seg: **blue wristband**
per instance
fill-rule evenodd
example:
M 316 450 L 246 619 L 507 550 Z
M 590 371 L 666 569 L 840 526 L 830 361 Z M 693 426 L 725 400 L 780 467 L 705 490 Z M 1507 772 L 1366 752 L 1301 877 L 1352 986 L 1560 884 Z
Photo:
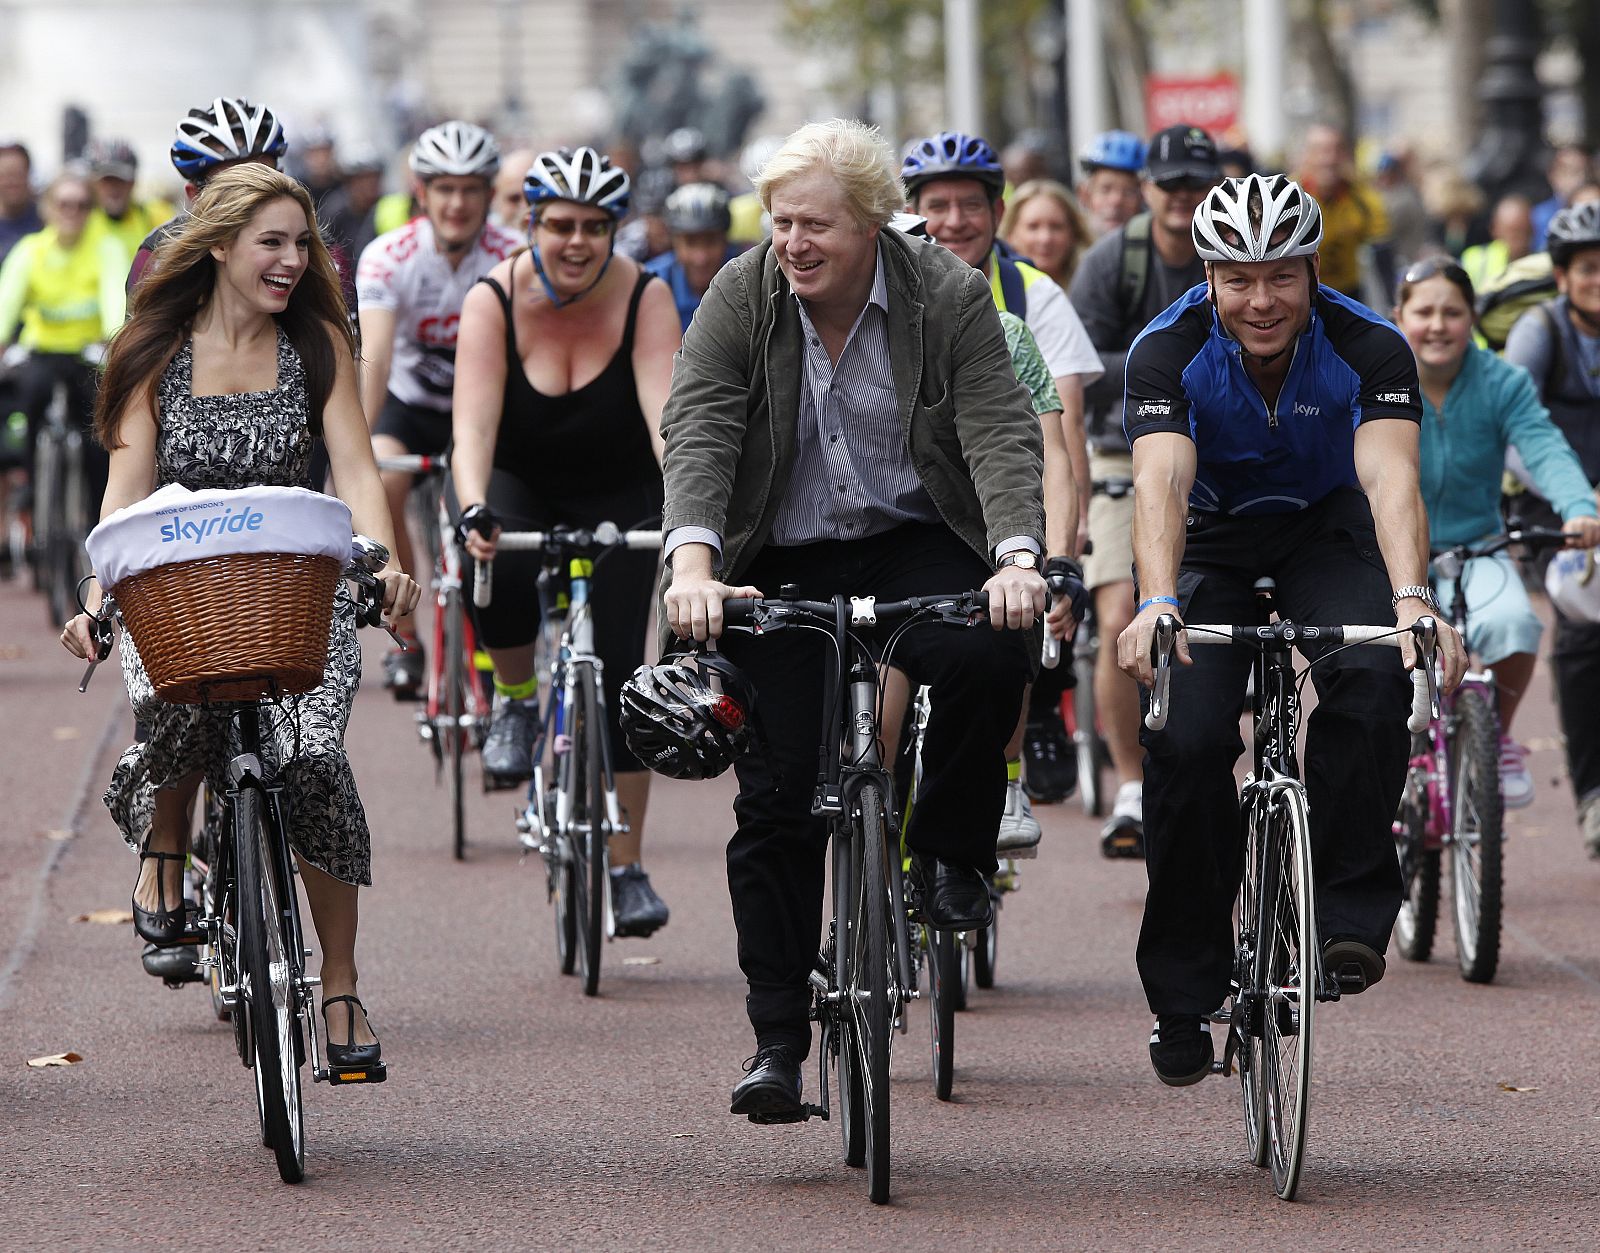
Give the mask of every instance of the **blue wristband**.
M 1177 598 L 1170 596 L 1157 596 L 1146 599 L 1139 604 L 1136 612 L 1141 613 L 1150 606 L 1157 604 L 1166 604 L 1181 609 L 1181 603 Z

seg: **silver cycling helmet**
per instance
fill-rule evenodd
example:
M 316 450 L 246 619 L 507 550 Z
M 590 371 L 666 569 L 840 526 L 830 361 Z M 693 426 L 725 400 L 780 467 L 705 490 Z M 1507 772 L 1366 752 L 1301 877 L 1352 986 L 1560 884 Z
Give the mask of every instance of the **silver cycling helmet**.
M 417 139 L 410 156 L 410 169 L 422 180 L 443 176 L 476 177 L 492 180 L 500 168 L 500 153 L 498 145 L 491 133 L 484 128 L 468 122 L 451 120 L 430 128 Z
M 1565 268 L 1576 252 L 1583 248 L 1600 247 L 1600 201 L 1589 201 L 1560 210 L 1552 219 L 1547 230 L 1547 249 L 1553 264 Z
M 170 157 L 176 171 L 189 182 L 197 182 L 218 165 L 266 156 L 275 161 L 287 151 L 287 143 L 282 126 L 271 109 L 264 105 L 254 105 L 242 98 L 216 98 L 210 106 L 191 110 L 177 125 Z
M 731 225 L 730 197 L 723 188 L 713 182 L 686 183 L 666 197 L 664 217 L 669 231 L 676 233 L 728 232 Z
M 566 148 L 541 153 L 526 174 L 523 188 L 525 200 L 535 208 L 548 201 L 565 201 L 598 207 L 618 221 L 627 214 L 630 195 L 630 181 L 626 171 L 612 165 L 608 157 L 590 146 Z
M 1193 216 L 1192 237 L 1199 256 L 1209 262 L 1261 262 L 1316 254 L 1323 235 L 1322 214 L 1316 200 L 1294 181 L 1282 175 L 1253 175 L 1225 180 L 1208 194 Z

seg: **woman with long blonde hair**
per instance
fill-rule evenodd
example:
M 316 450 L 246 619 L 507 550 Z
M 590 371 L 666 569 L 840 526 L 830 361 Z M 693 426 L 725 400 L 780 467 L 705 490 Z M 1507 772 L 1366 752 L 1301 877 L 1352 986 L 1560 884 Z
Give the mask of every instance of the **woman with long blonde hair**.
M 1069 189 L 1059 182 L 1047 178 L 1027 181 L 1010 196 L 999 230 L 1000 237 L 1065 290 L 1069 288 L 1081 257 L 1093 241 L 1085 216 Z
M 172 482 L 191 489 L 308 485 L 307 470 L 314 434 L 326 442 L 338 495 L 350 506 L 355 529 L 393 548 L 392 524 L 357 396 L 353 345 L 336 269 L 318 233 L 311 198 L 295 180 L 261 165 L 244 164 L 215 175 L 198 195 L 183 229 L 161 245 L 153 271 L 137 289 L 130 320 L 113 340 L 96 408 L 96 433 L 111 454 L 103 517 Z M 357 886 L 369 884 L 370 835 L 342 741 L 361 668 L 352 597 L 342 581 L 336 595 L 324 681 L 319 689 L 287 703 L 263 749 L 286 784 L 288 828 L 322 948 L 323 1009 L 343 1007 L 329 1022 L 328 1058 L 335 1066 L 375 1064 L 380 1050 L 356 994 Z M 148 956 L 179 943 L 188 930 L 181 880 L 194 796 L 203 776 L 224 787 L 221 770 L 236 748 L 227 710 L 165 703 L 157 698 L 131 639 L 123 637 L 121 666 L 144 738 L 123 753 L 104 799 L 127 842 L 141 853 L 133 900 L 136 931 L 148 942 L 146 968 L 163 969 Z M 389 614 L 408 612 L 419 597 L 416 583 L 393 564 L 380 573 Z M 85 657 L 91 647 L 90 618 L 81 614 L 65 624 L 61 639 L 70 652 Z

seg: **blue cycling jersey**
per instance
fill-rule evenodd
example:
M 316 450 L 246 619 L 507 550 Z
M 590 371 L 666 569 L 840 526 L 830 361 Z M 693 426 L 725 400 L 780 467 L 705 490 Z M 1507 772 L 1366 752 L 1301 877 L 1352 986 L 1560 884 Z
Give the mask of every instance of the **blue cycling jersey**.
M 1128 351 L 1123 425 L 1130 441 L 1155 431 L 1179 432 L 1195 440 L 1198 467 L 1189 505 L 1196 510 L 1240 515 L 1288 513 L 1309 507 L 1340 487 L 1359 487 L 1354 461 L 1354 431 L 1362 422 L 1393 417 L 1420 423 L 1422 413 L 1418 375 L 1410 347 L 1396 328 L 1367 307 L 1324 285 L 1316 289 L 1308 325 L 1292 346 L 1293 357 L 1279 396 L 1270 409 L 1243 365 L 1240 344 L 1222 329 L 1202 283 L 1189 290 L 1144 329 Z
M 668 284 L 680 317 L 682 330 L 686 332 L 703 296 L 693 292 L 688 283 L 684 269 L 673 252 L 667 252 L 653 258 L 644 264 L 644 270 L 665 280 Z M 730 244 L 723 263 L 739 255 L 743 249 Z

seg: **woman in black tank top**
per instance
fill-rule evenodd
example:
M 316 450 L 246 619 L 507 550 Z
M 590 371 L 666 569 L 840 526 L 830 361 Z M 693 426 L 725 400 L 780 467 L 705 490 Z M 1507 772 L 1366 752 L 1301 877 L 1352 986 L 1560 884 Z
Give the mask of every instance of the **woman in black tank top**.
M 469 552 L 481 560 L 495 555 L 490 532 L 615 523 L 626 529 L 658 524 L 662 500 L 658 428 L 681 332 L 668 288 L 611 251 L 616 221 L 626 209 L 626 176 L 590 150 L 541 154 L 524 184 L 532 208 L 531 249 L 499 265 L 467 295 L 458 334 L 452 478 L 459 507 L 467 513 Z M 650 776 L 624 744 L 616 718 L 621 684 L 643 660 L 657 568 L 657 554 L 612 550 L 598 567 L 591 589 L 597 651 L 602 661 L 619 798 L 628 815 L 632 833 L 612 836 L 613 894 L 618 935 L 648 935 L 667 921 L 667 911 L 638 864 Z M 494 721 L 482 753 L 485 776 L 509 787 L 528 778 L 538 713 L 532 649 L 540 626 L 536 582 L 541 558 L 536 553 L 508 553 L 495 558 L 493 604 L 474 613 L 478 634 L 494 661 L 497 695 Z M 611 347 L 601 365 L 595 347 Z

